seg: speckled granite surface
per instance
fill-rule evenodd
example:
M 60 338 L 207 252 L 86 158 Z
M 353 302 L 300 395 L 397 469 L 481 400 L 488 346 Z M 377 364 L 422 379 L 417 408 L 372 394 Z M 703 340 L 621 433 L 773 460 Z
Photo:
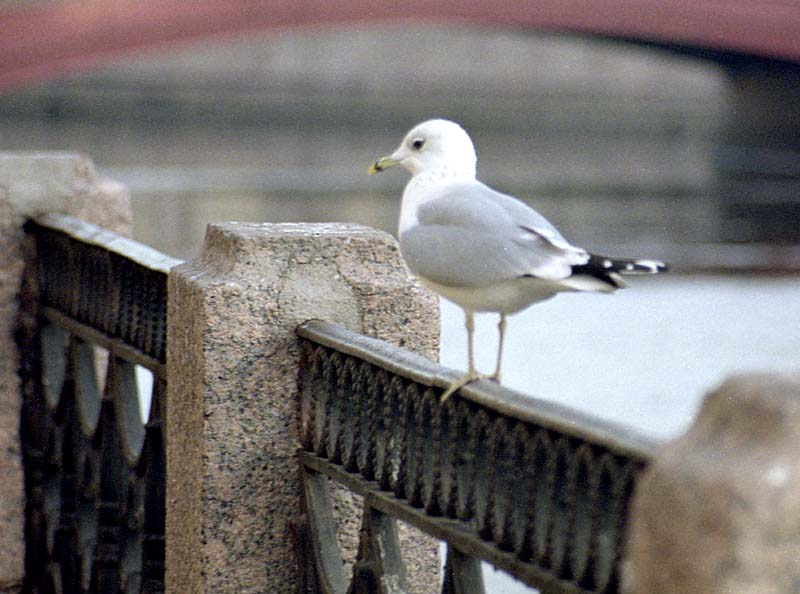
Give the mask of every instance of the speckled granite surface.
M 318 317 L 437 358 L 439 335 L 439 313 L 435 298 L 410 280 L 392 236 L 363 226 L 340 224 L 230 224 L 210 225 L 201 257 L 172 270 L 169 287 L 168 379 L 167 434 L 168 507 L 167 526 L 167 590 L 173 593 L 294 593 L 296 567 L 291 543 L 290 524 L 300 513 L 297 463 L 296 386 L 299 345 L 294 331 L 297 323 Z M 406 536 L 405 550 L 413 549 L 410 573 L 415 593 L 434 591 L 439 583 L 438 544 L 420 536 Z M 349 495 L 339 493 L 336 506 L 342 519 L 341 542 L 350 543 L 344 557 L 353 558 L 361 512 Z

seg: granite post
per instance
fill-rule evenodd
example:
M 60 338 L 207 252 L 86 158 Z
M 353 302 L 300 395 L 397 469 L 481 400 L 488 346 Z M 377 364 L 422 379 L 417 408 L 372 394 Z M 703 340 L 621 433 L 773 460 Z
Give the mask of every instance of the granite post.
M 26 220 L 47 212 L 68 214 L 121 233 L 129 233 L 131 226 L 131 213 L 128 192 L 122 185 L 97 175 L 90 159 L 80 155 L 68 153 L 0 153 L 0 251 L 2 258 L 0 265 L 0 384 L 0 516 L 0 594 L 18 592 L 21 587 L 24 568 L 24 492 L 19 431 L 21 399 L 21 388 L 18 373 L 20 356 L 15 338 L 18 317 L 19 291 L 25 263 L 22 246 L 23 234 L 22 227 Z
M 630 592 L 641 594 L 796 594 L 800 589 L 800 375 L 752 375 L 736 376 L 707 397 L 693 426 L 686 434 L 665 446 L 645 475 L 635 496 L 629 546 L 632 581 Z
M 437 357 L 439 333 L 438 307 L 435 298 L 409 279 L 393 237 L 362 226 L 339 224 L 230 224 L 209 225 L 201 257 L 176 268 L 169 274 L 168 347 L 166 585 L 169 594 L 295 593 L 297 565 L 292 539 L 292 524 L 300 515 L 297 408 L 299 344 L 294 330 L 299 323 L 312 318 L 324 319 L 413 350 L 430 357 Z M 404 556 L 411 559 L 409 572 L 415 593 L 437 591 L 439 584 L 438 544 L 422 535 L 405 534 Z M 348 543 L 346 557 L 353 558 L 361 512 L 352 495 L 340 492 L 337 504 L 341 519 L 340 540 Z

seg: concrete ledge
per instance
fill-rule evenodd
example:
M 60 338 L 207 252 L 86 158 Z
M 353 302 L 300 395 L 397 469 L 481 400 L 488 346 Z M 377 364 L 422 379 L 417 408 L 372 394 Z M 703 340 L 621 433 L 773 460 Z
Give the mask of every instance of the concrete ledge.
M 394 239 L 388 234 L 360 226 L 340 224 L 230 224 L 210 225 L 201 257 L 172 270 L 169 282 L 167 445 L 167 591 L 173 593 L 295 593 L 296 561 L 289 528 L 299 517 L 299 469 L 295 454 L 298 442 L 296 385 L 300 350 L 294 330 L 299 322 L 319 317 L 408 348 L 430 357 L 437 357 L 439 332 L 437 300 L 409 279 Z M 404 543 L 417 565 L 416 591 L 422 593 L 438 589 L 439 571 L 438 544 L 418 537 Z M 341 541 L 347 544 L 346 557 L 354 557 L 360 518 L 358 503 L 347 492 L 337 491 Z

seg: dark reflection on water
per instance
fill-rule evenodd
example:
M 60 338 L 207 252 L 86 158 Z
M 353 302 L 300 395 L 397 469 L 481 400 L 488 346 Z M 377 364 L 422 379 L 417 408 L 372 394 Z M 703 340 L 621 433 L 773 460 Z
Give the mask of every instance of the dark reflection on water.
M 75 150 L 92 156 L 101 172 L 127 184 L 131 190 L 136 216 L 136 237 L 170 254 L 188 258 L 197 251 L 206 222 L 231 220 L 264 221 L 352 221 L 393 231 L 406 173 L 393 170 L 378 176 L 366 176 L 369 163 L 397 146 L 405 128 L 352 130 L 335 127 L 304 131 L 264 126 L 258 129 L 177 124 L 155 127 L 128 122 L 4 120 L 0 116 L 0 144 L 6 150 Z M 629 132 L 621 136 L 607 129 L 583 136 L 573 131 L 497 130 L 483 122 L 470 127 L 478 151 L 480 177 L 499 189 L 527 199 L 551 219 L 574 241 L 596 247 L 631 244 L 711 241 L 714 231 L 713 175 L 704 156 L 707 139 L 701 134 L 651 134 Z

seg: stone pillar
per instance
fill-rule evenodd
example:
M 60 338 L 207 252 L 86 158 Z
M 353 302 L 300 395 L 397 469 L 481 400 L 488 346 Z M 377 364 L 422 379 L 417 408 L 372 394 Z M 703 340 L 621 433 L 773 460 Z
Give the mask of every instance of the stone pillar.
M 57 212 L 72 215 L 121 233 L 130 232 L 131 216 L 128 192 L 120 184 L 98 177 L 90 160 L 77 154 L 59 153 L 0 153 L 0 267 L 0 390 L 0 529 L 0 593 L 19 591 L 23 577 L 24 541 L 23 537 L 24 515 L 24 493 L 19 435 L 20 409 L 19 354 L 14 336 L 17 325 L 19 291 L 24 265 L 22 246 L 23 233 L 22 226 L 27 219 L 46 212 Z
M 169 594 L 295 593 L 296 563 L 290 527 L 300 514 L 299 495 L 297 388 L 299 349 L 295 326 L 306 319 L 321 318 L 411 349 L 429 357 L 437 357 L 439 333 L 438 308 L 435 298 L 409 279 L 392 236 L 361 226 L 338 224 L 232 224 L 210 225 L 200 258 L 175 268 L 170 274 L 168 347 L 166 584 Z M 419 537 L 412 552 L 417 593 L 436 591 L 439 578 L 438 544 Z M 361 517 L 346 500 L 338 502 L 353 515 L 345 523 L 353 548 Z
M 796 594 L 800 589 L 800 375 L 765 375 L 738 375 L 708 396 L 695 423 L 686 434 L 666 446 L 643 478 L 635 497 L 630 542 L 630 555 L 633 584 L 629 592 L 641 594 Z

